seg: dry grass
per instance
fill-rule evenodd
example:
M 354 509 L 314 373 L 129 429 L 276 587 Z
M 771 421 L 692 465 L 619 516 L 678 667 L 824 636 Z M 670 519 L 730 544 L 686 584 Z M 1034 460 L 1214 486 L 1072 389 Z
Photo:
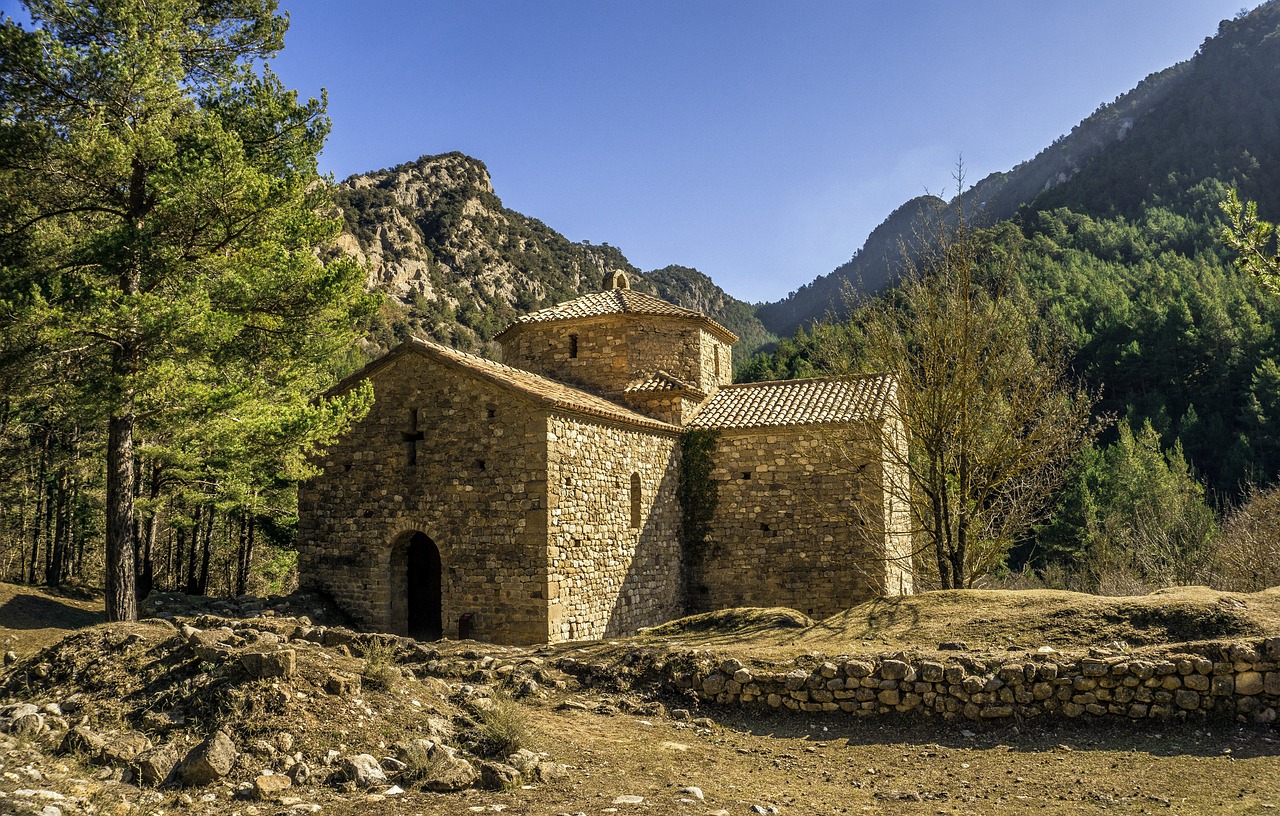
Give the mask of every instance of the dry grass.
M 733 655 L 783 661 L 808 652 L 847 654 L 914 649 L 932 651 L 945 642 L 963 642 L 971 652 L 1046 647 L 1068 650 L 1123 641 L 1133 647 L 1193 641 L 1249 637 L 1280 632 L 1280 587 L 1253 594 L 1223 593 L 1204 587 L 1177 587 L 1139 596 L 1106 597 L 1054 590 L 953 590 L 874 600 L 805 627 L 799 623 L 803 617 L 789 610 L 739 610 L 687 618 L 650 630 L 637 640 L 732 650 Z

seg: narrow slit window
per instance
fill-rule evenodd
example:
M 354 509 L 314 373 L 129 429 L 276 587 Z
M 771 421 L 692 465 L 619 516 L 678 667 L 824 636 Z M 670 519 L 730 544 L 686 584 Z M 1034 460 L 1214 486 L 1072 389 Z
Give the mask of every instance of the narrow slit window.
M 579 350 L 578 335 L 576 334 L 569 334 L 569 358 L 573 359 L 578 357 Z
M 721 374 L 721 364 L 720 349 L 718 345 L 713 347 L 714 355 L 714 379 L 718 384 Z
M 641 480 L 638 473 L 631 474 L 630 491 L 631 527 L 638 530 L 641 526 L 641 511 L 642 499 Z

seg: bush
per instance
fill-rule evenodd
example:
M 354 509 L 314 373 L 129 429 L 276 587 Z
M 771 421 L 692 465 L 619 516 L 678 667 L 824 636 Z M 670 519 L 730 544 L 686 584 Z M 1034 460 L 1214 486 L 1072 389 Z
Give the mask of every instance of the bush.
M 532 736 L 532 732 L 527 713 L 521 705 L 508 698 L 495 696 L 491 699 L 492 705 L 479 711 L 479 723 L 477 731 L 477 752 L 484 756 L 505 757 L 527 746 Z
M 366 686 L 389 691 L 394 690 L 403 679 L 403 675 L 395 664 L 395 648 L 391 643 L 375 638 L 367 642 L 362 649 L 365 665 L 361 675 Z
M 1251 489 L 1245 503 L 1231 512 L 1225 522 L 1222 536 L 1212 558 L 1213 585 L 1218 589 L 1241 592 L 1253 592 L 1280 585 L 1280 487 L 1264 490 Z

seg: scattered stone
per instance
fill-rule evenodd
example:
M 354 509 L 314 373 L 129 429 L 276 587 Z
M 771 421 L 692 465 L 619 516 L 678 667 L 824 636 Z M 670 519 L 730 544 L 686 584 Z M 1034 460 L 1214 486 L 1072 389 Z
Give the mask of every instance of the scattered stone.
M 358 789 L 368 789 L 387 785 L 388 780 L 377 758 L 367 754 L 358 754 L 341 759 L 339 770 L 342 778 L 355 784 Z
M 296 672 L 296 651 L 292 649 L 281 649 L 274 651 L 252 651 L 240 653 L 240 662 L 245 669 L 252 677 L 260 679 L 273 678 L 292 678 Z
M 479 768 L 481 785 L 487 789 L 494 790 L 509 790 L 520 786 L 524 780 L 520 771 L 513 767 L 504 763 L 489 761 L 481 761 Z
M 262 801 L 275 799 L 284 791 L 292 787 L 292 781 L 288 776 L 277 774 L 265 774 L 255 777 L 252 787 L 252 798 Z
M 642 804 L 644 801 L 644 797 L 637 795 L 619 795 L 613 800 L 612 804 Z
M 190 751 L 175 772 L 181 784 L 188 786 L 201 786 L 218 780 L 230 773 L 239 754 L 233 741 L 225 732 L 219 731 Z
M 693 786 L 686 786 L 679 791 L 682 793 L 700 801 L 704 800 L 704 793 L 699 787 Z
M 155 786 L 160 785 L 167 782 L 180 760 L 177 748 L 171 745 L 163 745 L 141 754 L 137 759 L 136 764 L 140 781 L 146 785 Z

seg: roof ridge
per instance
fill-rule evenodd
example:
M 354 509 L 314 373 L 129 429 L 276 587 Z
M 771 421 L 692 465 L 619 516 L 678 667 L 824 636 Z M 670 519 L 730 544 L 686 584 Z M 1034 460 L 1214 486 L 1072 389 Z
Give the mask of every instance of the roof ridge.
M 875 373 L 831 375 L 819 377 L 802 377 L 783 380 L 768 380 L 740 383 L 732 383 L 721 386 L 721 390 L 728 389 L 735 389 L 756 386 L 793 384 L 808 382 L 819 383 L 824 382 L 853 381 L 865 379 L 881 378 L 893 376 L 890 372 L 873 372 Z

